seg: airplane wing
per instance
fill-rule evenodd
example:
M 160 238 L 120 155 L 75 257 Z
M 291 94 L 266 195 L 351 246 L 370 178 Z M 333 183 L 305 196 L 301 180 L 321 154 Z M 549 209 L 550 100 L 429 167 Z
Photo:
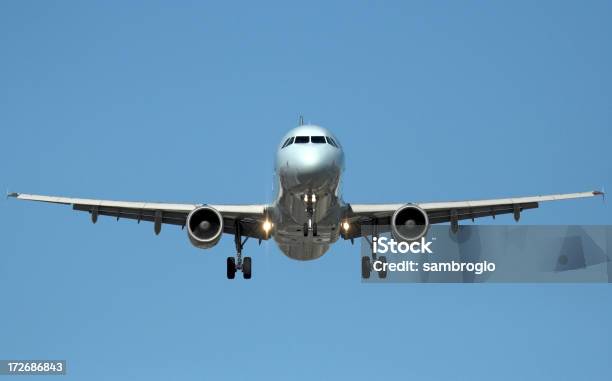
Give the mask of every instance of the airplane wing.
M 537 208 L 541 202 L 592 197 L 597 196 L 603 196 L 603 192 L 597 191 L 588 191 L 576 193 L 534 196 L 511 198 L 467 201 L 435 202 L 417 203 L 413 204 L 424 210 L 427 214 L 430 224 L 434 224 L 461 220 L 478 218 L 482 217 L 513 213 L 517 222 L 522 210 Z M 346 219 L 351 225 L 351 230 L 342 233 L 343 238 L 352 239 L 362 236 L 361 225 L 370 225 L 389 226 L 394 212 L 401 207 L 408 204 L 349 204 Z
M 35 201 L 59 204 L 72 205 L 73 210 L 89 212 L 91 216 L 92 222 L 96 223 L 99 215 L 130 219 L 141 221 L 149 221 L 154 222 L 154 232 L 159 235 L 162 224 L 185 226 L 187 216 L 192 210 L 205 204 L 184 204 L 137 202 L 88 199 L 61 197 L 15 193 L 10 193 L 6 196 L 24 200 Z M 261 223 L 265 217 L 266 205 L 208 205 L 221 213 L 224 221 L 224 233 L 234 234 L 236 226 L 239 223 L 241 236 L 267 240 L 269 235 L 264 234 L 261 228 Z

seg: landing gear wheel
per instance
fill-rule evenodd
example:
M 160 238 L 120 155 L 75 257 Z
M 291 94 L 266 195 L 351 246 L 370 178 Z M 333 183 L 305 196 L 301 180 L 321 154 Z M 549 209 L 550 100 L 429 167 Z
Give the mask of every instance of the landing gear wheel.
M 315 223 L 313 223 L 312 228 L 313 236 L 317 236 L 317 224 Z
M 235 278 L 236 270 L 236 265 L 235 258 L 233 257 L 228 257 L 227 260 L 227 278 L 229 279 L 233 279 Z
M 251 279 L 252 273 L 252 262 L 251 257 L 244 257 L 242 266 L 243 278 L 246 279 Z
M 385 279 L 387 275 L 387 271 L 384 266 L 387 262 L 385 256 L 380 256 L 378 260 L 383 264 L 383 270 L 378 271 L 378 277 L 381 279 Z
M 308 223 L 304 223 L 303 228 L 303 233 L 304 237 L 307 237 L 308 235 Z
M 362 256 L 361 267 L 361 275 L 363 279 L 368 279 L 370 276 L 371 271 L 371 267 L 370 258 L 366 256 L 364 256 L 363 258 Z

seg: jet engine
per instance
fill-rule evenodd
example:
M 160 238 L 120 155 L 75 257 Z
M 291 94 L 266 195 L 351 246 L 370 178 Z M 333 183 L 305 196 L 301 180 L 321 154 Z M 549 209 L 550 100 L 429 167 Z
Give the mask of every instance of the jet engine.
M 221 238 L 223 231 L 223 217 L 216 209 L 206 206 L 202 206 L 192 211 L 188 216 L 186 222 L 188 236 L 192 244 L 199 248 L 206 249 L 215 246 Z
M 424 210 L 417 206 L 408 204 L 398 209 L 392 216 L 391 221 L 392 234 L 396 239 L 404 241 L 412 241 L 417 240 L 424 236 L 427 232 L 429 227 L 429 222 L 427 214 Z

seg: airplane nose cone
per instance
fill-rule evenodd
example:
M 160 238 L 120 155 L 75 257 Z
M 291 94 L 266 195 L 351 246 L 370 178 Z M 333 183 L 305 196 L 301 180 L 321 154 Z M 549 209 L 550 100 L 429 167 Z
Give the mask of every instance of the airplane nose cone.
M 299 175 L 304 176 L 318 175 L 321 172 L 325 172 L 328 168 L 330 163 L 324 157 L 315 154 L 315 152 L 310 151 L 306 151 L 295 160 L 295 168 Z
M 323 189 L 334 183 L 339 175 L 340 170 L 333 155 L 326 154 L 320 150 L 305 150 L 300 154 L 292 158 L 289 163 L 295 184 L 293 185 L 306 189 Z

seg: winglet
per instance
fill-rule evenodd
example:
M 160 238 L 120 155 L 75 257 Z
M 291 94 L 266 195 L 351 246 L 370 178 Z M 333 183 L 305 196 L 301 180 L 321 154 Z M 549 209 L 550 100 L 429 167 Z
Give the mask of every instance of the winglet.
M 598 196 L 602 196 L 602 200 L 605 202 L 605 193 L 604 188 L 602 185 L 601 191 L 593 191 L 593 195 Z

